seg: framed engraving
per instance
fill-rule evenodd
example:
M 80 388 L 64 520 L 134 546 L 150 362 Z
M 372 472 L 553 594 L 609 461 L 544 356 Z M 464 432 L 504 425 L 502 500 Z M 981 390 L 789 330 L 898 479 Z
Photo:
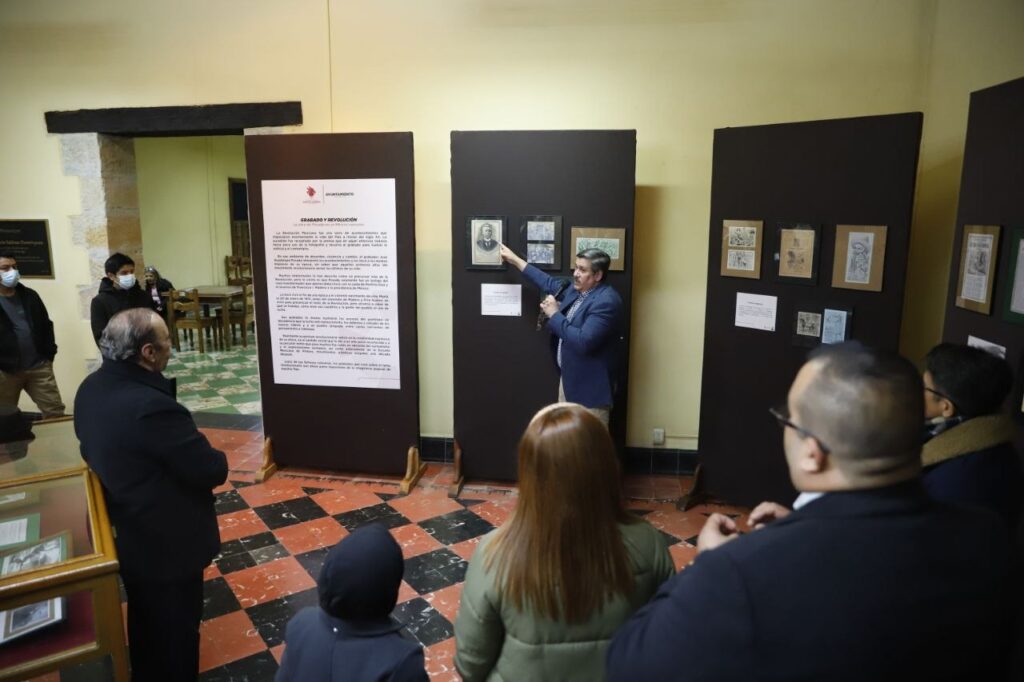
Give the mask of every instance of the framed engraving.
M 626 246 L 626 229 L 619 228 L 577 227 L 573 226 L 570 234 L 571 244 L 570 265 L 574 266 L 576 254 L 586 249 L 593 248 L 599 249 L 608 254 L 611 260 L 609 271 L 621 271 L 625 270 Z
M 47 537 L 4 553 L 0 558 L 0 576 L 5 576 L 61 563 L 70 556 L 71 548 L 70 530 L 59 534 Z M 64 620 L 66 605 L 64 597 L 60 597 L 24 605 L 0 612 L 0 644 Z
M 743 220 L 723 220 L 722 236 L 721 276 L 760 279 L 761 259 L 763 236 L 763 221 Z
M 995 268 L 997 263 L 1000 226 L 964 225 L 961 248 L 959 276 L 957 282 L 956 306 L 986 315 L 991 314 Z
M 779 223 L 776 232 L 776 247 L 773 257 L 776 264 L 775 279 L 779 281 L 813 286 L 817 284 L 818 270 L 818 251 L 820 240 L 820 226 L 804 223 Z
M 562 264 L 562 217 L 550 215 L 523 216 L 520 228 L 520 242 L 527 262 L 542 270 L 561 270 Z
M 887 226 L 859 225 L 837 225 L 833 269 L 832 288 L 839 288 L 878 292 L 882 290 L 885 257 Z
M 851 308 L 826 307 L 823 311 L 821 342 L 825 344 L 835 344 L 844 342 L 850 339 L 850 330 L 852 322 L 853 312 Z
M 1004 299 L 1003 317 L 1006 321 L 1024 325 L 1024 228 L 1016 228 L 1011 233 L 1009 244 L 1009 267 L 1008 278 L 1010 290 Z
M 501 216 L 474 216 L 467 218 L 466 262 L 466 269 L 487 269 L 502 270 L 507 268 L 500 255 L 500 246 L 504 239 L 505 218 Z
M 799 306 L 794 314 L 793 340 L 797 345 L 814 346 L 820 342 L 822 330 L 822 313 L 820 308 Z

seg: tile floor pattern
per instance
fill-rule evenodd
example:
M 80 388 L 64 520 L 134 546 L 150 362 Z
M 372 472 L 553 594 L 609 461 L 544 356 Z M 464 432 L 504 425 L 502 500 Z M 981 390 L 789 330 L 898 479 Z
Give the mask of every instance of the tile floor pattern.
M 182 343 L 182 350 L 173 352 L 164 375 L 177 379 L 178 400 L 192 412 L 257 415 L 262 413 L 256 347 L 251 333 L 249 348 L 240 347 L 240 338 L 236 339 L 230 350 L 201 353 L 191 349 L 188 344 Z

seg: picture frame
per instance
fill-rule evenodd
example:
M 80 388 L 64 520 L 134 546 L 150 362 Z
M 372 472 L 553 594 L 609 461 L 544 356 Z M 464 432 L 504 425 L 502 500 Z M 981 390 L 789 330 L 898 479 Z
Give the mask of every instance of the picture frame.
M 22 279 L 55 279 L 54 263 L 48 219 L 0 219 L 0 248 L 12 254 L 17 262 L 17 266 Z
M 763 220 L 723 220 L 722 235 L 722 248 L 720 272 L 721 276 L 755 279 L 760 279 L 763 236 Z
M 571 230 L 570 237 L 571 241 L 570 270 L 574 267 L 576 254 L 588 248 L 598 248 L 608 253 L 611 260 L 609 271 L 624 271 L 626 259 L 626 228 L 590 227 L 573 226 Z
M 820 307 L 801 305 L 795 309 L 793 319 L 793 344 L 804 346 L 817 346 L 820 342 L 822 330 L 823 311 Z
M 66 598 L 60 597 L 23 605 L 0 612 L 0 644 L 26 635 L 64 620 L 66 608 Z
M 71 554 L 71 535 L 69 530 L 60 532 L 0 553 L 0 578 L 5 576 L 59 563 L 67 559 Z
M 504 216 L 489 215 L 491 216 L 471 216 L 467 218 L 465 269 L 470 270 L 505 270 L 507 266 L 500 256 L 500 247 L 506 238 L 505 232 L 506 220 Z
M 1008 247 L 1009 251 L 1007 281 L 1009 285 L 1003 302 L 1003 319 L 1008 322 L 1024 325 L 1024 227 L 1011 229 Z
M 71 531 L 65 530 L 60 533 L 46 537 L 0 554 L 0 577 L 57 564 L 71 556 Z M 20 606 L 0 612 L 0 644 L 31 633 L 64 620 L 66 613 L 66 600 L 63 596 Z
M 887 236 L 887 225 L 836 225 L 835 249 L 833 267 L 832 287 L 837 288 L 877 292 L 882 292 Z
M 522 217 L 520 228 L 520 240 L 525 260 L 530 264 L 542 270 L 557 271 L 562 270 L 562 217 L 555 215 L 533 215 Z
M 799 222 L 781 222 L 776 225 L 773 259 L 775 263 L 774 274 L 775 281 L 811 286 L 817 285 L 819 263 L 819 252 L 821 237 L 821 225 Z
M 851 331 L 854 312 L 852 308 L 827 305 L 823 309 L 821 344 L 833 344 L 842 343 L 851 339 Z
M 39 539 L 40 519 L 40 513 L 33 513 L 19 516 L 0 518 L 0 550 L 5 550 L 12 547 L 20 546 Z
M 961 244 L 959 272 L 957 282 L 955 305 L 961 308 L 986 315 L 991 313 L 995 274 L 998 262 L 998 250 L 1001 227 L 997 225 L 968 225 L 964 224 Z

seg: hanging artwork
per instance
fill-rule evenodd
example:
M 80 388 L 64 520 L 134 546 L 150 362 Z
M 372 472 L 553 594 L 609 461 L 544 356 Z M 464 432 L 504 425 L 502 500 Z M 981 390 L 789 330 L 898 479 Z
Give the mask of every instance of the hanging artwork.
M 542 270 L 560 270 L 562 266 L 561 248 L 562 244 L 562 216 L 546 215 L 524 216 L 520 228 L 520 239 L 527 262 Z
M 775 276 L 778 281 L 816 286 L 818 271 L 818 251 L 820 239 L 820 226 L 804 223 L 779 223 L 777 227 L 776 243 L 777 247 L 774 253 L 776 268 Z
M 1000 226 L 964 225 L 960 259 L 960 272 L 957 284 L 956 306 L 988 315 L 991 311 L 996 260 L 998 253 Z
M 1013 229 L 1009 245 L 1009 266 L 1008 279 L 1010 286 L 1009 294 L 1005 296 L 1003 316 L 1006 321 L 1024 324 L 1024 228 Z
M 838 288 L 880 292 L 882 289 L 885 257 L 887 226 L 865 225 L 837 225 L 836 231 L 832 286 Z
M 504 232 L 505 218 L 501 216 L 474 216 L 467 219 L 466 262 L 465 269 L 505 269 L 505 265 L 501 258 L 500 251 L 500 246 L 504 239 Z
M 609 255 L 611 262 L 609 271 L 623 271 L 625 267 L 626 245 L 626 230 L 621 228 L 577 227 L 573 226 L 571 230 L 571 256 L 570 266 L 574 266 L 576 254 L 590 248 L 600 249 Z
M 720 274 L 724 276 L 759 279 L 763 234 L 763 221 L 741 220 L 723 220 L 721 269 Z

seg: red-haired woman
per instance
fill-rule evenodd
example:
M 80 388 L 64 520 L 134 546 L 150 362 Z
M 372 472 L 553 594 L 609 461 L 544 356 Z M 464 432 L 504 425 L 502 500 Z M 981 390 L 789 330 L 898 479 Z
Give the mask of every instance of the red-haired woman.
M 519 444 L 519 501 L 514 514 L 504 525 L 483 538 L 469 565 L 456 624 L 456 666 L 466 682 L 481 680 L 603 680 L 605 655 L 610 637 L 633 612 L 646 603 L 674 570 L 664 539 L 650 524 L 627 513 L 622 493 L 618 460 L 606 427 L 581 405 L 561 403 L 545 407 L 531 421 Z

